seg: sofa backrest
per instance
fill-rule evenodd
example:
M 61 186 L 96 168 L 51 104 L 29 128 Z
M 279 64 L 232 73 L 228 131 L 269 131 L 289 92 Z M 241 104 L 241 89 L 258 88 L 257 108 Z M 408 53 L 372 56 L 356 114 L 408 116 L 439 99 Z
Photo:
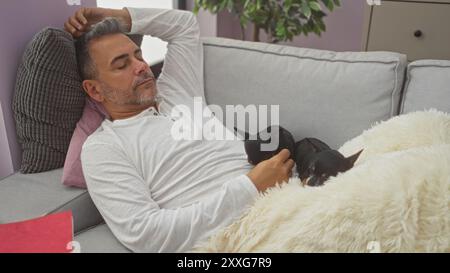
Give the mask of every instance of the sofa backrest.
M 292 132 L 296 140 L 306 137 L 318 137 L 336 149 L 346 141 L 360 134 L 376 122 L 388 119 L 398 113 L 398 107 L 406 66 L 406 56 L 401 54 L 386 52 L 336 52 L 234 40 L 219 38 L 204 38 L 203 43 L 204 47 L 205 95 L 208 104 L 215 104 L 223 107 L 227 105 L 280 105 L 280 124 Z
M 427 110 L 431 108 L 450 113 L 450 61 L 444 60 L 421 60 L 410 63 L 408 66 L 407 73 L 407 79 L 403 93 L 403 97 L 400 112 L 402 114 L 414 111 Z

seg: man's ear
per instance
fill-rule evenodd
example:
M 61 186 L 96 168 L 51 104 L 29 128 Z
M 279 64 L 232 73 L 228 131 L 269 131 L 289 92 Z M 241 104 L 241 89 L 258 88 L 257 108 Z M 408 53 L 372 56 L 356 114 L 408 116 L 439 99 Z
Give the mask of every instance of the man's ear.
M 103 102 L 104 100 L 104 98 L 100 91 L 99 85 L 98 81 L 94 80 L 84 80 L 82 83 L 83 88 L 86 93 L 94 100 L 98 102 Z

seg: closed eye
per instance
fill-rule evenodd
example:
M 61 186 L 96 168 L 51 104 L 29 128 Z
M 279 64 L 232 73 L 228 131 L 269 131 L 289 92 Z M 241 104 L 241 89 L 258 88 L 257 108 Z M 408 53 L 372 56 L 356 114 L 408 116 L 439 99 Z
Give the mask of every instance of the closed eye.
M 123 65 L 122 65 L 118 67 L 117 68 L 117 69 L 122 70 L 126 68 L 129 62 L 128 59 L 124 61 Z
M 121 66 L 116 69 L 122 70 L 126 68 L 128 64 L 128 60 L 126 61 L 125 61 L 124 65 Z M 142 54 L 137 54 L 136 59 L 138 59 L 140 61 L 144 61 L 141 55 Z

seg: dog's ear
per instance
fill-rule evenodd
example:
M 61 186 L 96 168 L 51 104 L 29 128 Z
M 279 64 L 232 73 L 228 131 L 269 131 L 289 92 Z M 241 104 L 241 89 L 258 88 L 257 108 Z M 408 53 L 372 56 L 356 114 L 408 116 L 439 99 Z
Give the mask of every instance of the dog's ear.
M 236 126 L 234 126 L 234 130 L 238 137 L 238 138 L 242 138 L 242 133 L 244 137 L 243 140 L 249 140 L 250 138 L 250 136 L 248 132 L 239 130 Z
M 354 166 L 354 164 L 359 157 L 361 153 L 362 153 L 364 149 L 361 150 L 355 154 L 347 158 L 346 159 L 348 163 L 350 168 Z

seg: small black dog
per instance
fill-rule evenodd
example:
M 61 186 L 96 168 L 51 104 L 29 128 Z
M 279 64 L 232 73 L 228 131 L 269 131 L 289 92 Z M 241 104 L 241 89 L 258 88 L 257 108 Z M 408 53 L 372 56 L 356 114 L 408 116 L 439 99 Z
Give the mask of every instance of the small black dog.
M 337 151 L 331 149 L 328 145 L 316 138 L 306 138 L 296 143 L 295 148 L 295 160 L 298 173 L 303 185 L 314 186 L 322 186 L 330 176 L 335 176 L 339 173 L 351 169 L 363 150 L 362 150 L 347 158 Z
M 258 132 L 256 136 L 250 136 L 246 131 L 244 134 L 244 146 L 247 154 L 249 164 L 255 165 L 274 156 L 284 149 L 288 149 L 290 152 L 290 158 L 294 160 L 295 141 L 291 133 L 287 130 L 280 126 L 270 126 L 264 131 Z M 271 143 L 279 143 L 272 149 L 268 150 L 263 148 L 262 143 L 268 146 L 272 146 Z M 238 131 L 235 126 L 235 131 Z M 278 141 L 276 139 L 278 136 Z
M 322 186 L 330 176 L 335 176 L 339 173 L 351 169 L 363 150 L 347 158 L 337 151 L 330 148 L 327 144 L 316 138 L 306 138 L 296 143 L 291 133 L 287 130 L 280 126 L 270 126 L 264 131 L 264 135 L 260 132 L 255 136 L 251 136 L 246 132 L 244 132 L 244 147 L 250 164 L 255 165 L 274 156 L 283 149 L 288 149 L 290 152 L 290 158 L 295 161 L 298 175 L 301 180 L 303 185 L 314 186 Z M 274 149 L 268 150 L 264 150 L 262 144 L 268 144 L 276 140 L 272 137 L 279 137 L 278 144 Z M 237 127 L 233 128 L 237 132 Z M 274 133 L 278 131 L 278 135 Z

